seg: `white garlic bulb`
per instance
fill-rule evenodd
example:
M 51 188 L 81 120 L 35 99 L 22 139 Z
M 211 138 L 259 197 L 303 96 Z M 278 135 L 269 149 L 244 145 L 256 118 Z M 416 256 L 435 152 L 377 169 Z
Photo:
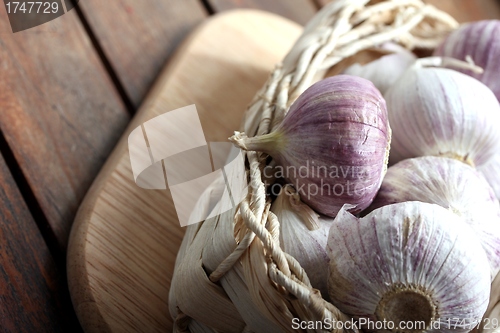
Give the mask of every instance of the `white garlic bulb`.
M 456 215 L 437 205 L 419 202 L 405 202 L 382 207 L 359 219 L 348 212 L 343 208 L 334 220 L 329 236 L 327 249 L 330 257 L 330 267 L 328 289 L 333 304 L 346 314 L 366 320 L 376 321 L 394 325 L 391 331 L 397 332 L 403 323 L 420 323 L 421 327 L 408 332 L 467 332 L 481 319 L 488 305 L 491 281 L 486 256 L 477 238 L 472 235 L 468 226 Z
M 484 176 L 494 191 L 497 199 L 500 200 L 500 152 L 497 152 L 490 160 L 484 164 L 478 167 L 478 169 Z
M 252 151 L 260 151 L 270 155 L 277 162 L 279 173 L 274 177 L 283 178 L 297 189 L 302 201 L 321 214 L 334 217 L 345 203 L 354 205 L 354 211 L 360 212 L 370 205 L 378 190 L 387 167 L 391 137 L 391 131 L 387 117 L 385 101 L 380 93 L 371 82 L 365 79 L 348 75 L 336 75 L 317 82 L 304 91 L 294 102 L 280 125 L 270 133 L 250 138 L 244 133 L 237 132 L 229 139 L 239 148 Z
M 425 67 L 431 65 L 446 65 L 446 61 L 442 62 L 442 58 L 424 58 L 416 61 L 388 91 L 385 96 L 388 110 L 389 121 L 393 130 L 391 147 L 390 162 L 395 163 L 406 158 L 431 155 L 453 157 L 473 165 L 479 166 L 487 162 L 495 152 L 500 150 L 500 105 L 492 91 L 479 81 L 469 76 L 450 69 Z
M 380 91 L 383 95 L 406 70 L 411 65 L 415 62 L 416 56 L 411 52 L 405 48 L 397 44 L 388 42 L 381 45 L 381 49 L 395 52 L 384 56 L 365 65 L 355 64 L 347 68 L 344 72 L 344 74 L 358 76 L 370 80 Z
M 490 88 L 500 101 L 500 80 L 498 80 L 498 72 L 500 65 L 500 38 L 498 38 L 500 31 L 500 20 L 483 20 L 464 24 L 458 29 L 452 32 L 441 44 L 434 52 L 434 55 L 441 56 L 445 56 L 463 60 L 467 60 L 467 57 L 471 57 L 476 64 L 485 70 L 483 73 L 476 73 L 466 70 L 462 70 L 463 73 L 474 77 L 482 82 Z
M 332 220 L 328 220 L 318 219 L 318 215 L 308 206 L 300 201 L 300 196 L 291 185 L 285 185 L 270 209 L 277 217 L 280 222 L 280 243 L 283 250 L 294 257 L 300 264 L 307 274 L 312 286 L 320 291 L 324 297 L 328 297 L 327 286 L 328 266 L 329 258 L 326 252 L 326 244 L 329 230 Z
M 436 204 L 448 209 L 461 217 L 477 235 L 488 257 L 491 268 L 491 279 L 495 277 L 500 270 L 500 205 L 492 189 L 481 174 L 471 167 L 454 159 L 428 156 L 404 160 L 390 167 L 384 179 L 380 190 L 370 209 L 374 209 L 394 203 L 409 201 L 418 201 Z

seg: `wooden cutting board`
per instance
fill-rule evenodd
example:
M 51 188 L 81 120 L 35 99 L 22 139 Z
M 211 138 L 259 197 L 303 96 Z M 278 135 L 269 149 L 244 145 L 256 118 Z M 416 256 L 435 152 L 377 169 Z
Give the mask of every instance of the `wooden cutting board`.
M 144 190 L 134 183 L 126 139 L 132 130 L 146 121 L 166 112 L 192 104 L 196 105 L 207 142 L 226 141 L 233 131 L 238 129 L 245 109 L 257 91 L 262 87 L 274 65 L 284 57 L 302 30 L 297 24 L 275 15 L 254 10 L 238 10 L 214 16 L 199 27 L 182 45 L 159 77 L 155 85 L 92 186 L 79 211 L 71 233 L 67 261 L 69 286 L 74 306 L 85 332 L 164 332 L 173 330 L 168 308 L 168 294 L 176 256 L 185 230 L 180 226 L 169 190 Z

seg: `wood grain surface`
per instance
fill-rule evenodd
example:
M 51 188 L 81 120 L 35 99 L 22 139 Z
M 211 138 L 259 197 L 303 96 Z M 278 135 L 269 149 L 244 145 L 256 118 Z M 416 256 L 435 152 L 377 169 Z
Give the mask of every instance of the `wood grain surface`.
M 500 19 L 500 1 L 496 0 L 427 0 L 425 1 L 449 13 L 460 22 L 465 22 L 489 19 Z
M 68 294 L 64 289 L 64 281 L 56 268 L 55 264 L 35 222 L 32 218 L 1 155 L 0 157 L 0 203 L 0 261 L 0 332 L 24 332 L 78 332 L 78 327 L 72 311 Z
M 133 180 L 127 146 L 128 133 L 143 122 L 168 111 L 188 105 L 196 104 L 207 142 L 225 141 L 240 124 L 243 112 L 257 90 L 261 88 L 275 64 L 283 58 L 301 31 L 298 25 L 275 15 L 248 10 L 227 12 L 213 17 L 197 29 L 181 47 L 162 74 L 92 187 L 80 209 L 72 231 L 68 257 L 68 280 L 75 310 L 86 332 L 163 332 L 172 330 L 172 320 L 168 313 L 168 293 L 176 256 L 184 231 L 179 224 L 169 191 L 145 190 L 138 187 Z
M 71 225 L 79 205 L 90 185 L 118 139 L 129 120 L 129 116 L 82 26 L 74 10 L 53 21 L 27 31 L 11 34 L 4 6 L 0 6 L 0 78 L 0 127 L 10 148 L 42 211 L 41 216 L 33 216 L 39 224 L 48 224 L 57 242 L 56 246 L 64 254 Z
M 80 2 L 79 5 L 95 36 L 132 103 L 134 108 L 137 108 L 167 60 L 179 43 L 195 25 L 201 22 L 207 15 L 200 0 L 150 0 L 146 1 L 128 0 L 114 1 L 86 0 Z
M 500 19 L 500 1 L 496 0 L 424 0 L 424 2 L 431 4 L 445 11 L 454 17 L 458 22 L 465 22 L 489 19 Z M 314 0 L 321 7 L 333 0 Z
M 317 8 L 313 0 L 275 0 L 271 1 L 267 0 L 207 0 L 211 7 L 215 12 L 219 12 L 231 9 L 242 8 L 258 9 L 277 14 L 294 21 L 300 24 L 305 25 L 317 11 Z

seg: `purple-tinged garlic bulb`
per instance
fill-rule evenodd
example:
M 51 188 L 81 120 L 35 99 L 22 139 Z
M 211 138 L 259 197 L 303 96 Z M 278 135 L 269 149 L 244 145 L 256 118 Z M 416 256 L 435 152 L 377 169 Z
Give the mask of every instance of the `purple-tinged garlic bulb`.
M 496 196 L 497 200 L 500 200 L 500 152 L 497 152 L 488 162 L 478 167 L 478 171 L 480 171 L 493 189 Z
M 342 208 L 331 226 L 327 248 L 330 258 L 328 289 L 332 303 L 345 313 L 356 318 L 364 318 L 364 322 L 386 323 L 385 330 L 395 332 L 468 332 L 480 321 L 488 306 L 491 282 L 489 265 L 485 254 L 478 240 L 459 216 L 437 205 L 419 202 L 403 202 L 382 207 L 359 219 Z M 411 329 L 403 329 L 406 323 L 419 324 Z
M 383 94 L 389 89 L 406 70 L 409 66 L 413 64 L 417 58 L 412 52 L 397 44 L 388 42 L 382 45 L 382 49 L 394 52 L 364 65 L 356 64 L 353 65 L 344 70 L 344 74 L 352 75 L 362 77 L 371 81 L 379 90 Z
M 462 62 L 439 58 L 425 58 L 417 60 L 389 90 L 385 95 L 391 127 L 393 131 L 390 160 L 391 164 L 395 163 L 407 158 L 422 156 L 442 156 L 455 158 L 471 165 L 479 166 L 487 162 L 495 152 L 500 150 L 500 105 L 496 98 L 489 88 L 474 78 L 450 69 L 443 68 L 425 67 L 430 66 L 450 63 L 456 66 L 461 66 Z M 468 68 L 478 68 L 471 65 L 464 64 Z
M 308 206 L 300 201 L 300 198 L 293 187 L 289 185 L 285 185 L 273 204 L 271 210 L 276 216 L 280 222 L 280 244 L 282 249 L 296 259 L 300 264 L 307 274 L 312 286 L 320 291 L 324 298 L 328 297 L 327 284 L 329 258 L 326 251 L 326 245 L 331 221 L 321 218 Z
M 477 235 L 487 255 L 491 268 L 491 275 L 492 281 L 500 270 L 500 205 L 492 189 L 481 174 L 471 167 L 454 159 L 428 156 L 404 160 L 390 167 L 385 176 L 378 194 L 369 209 L 374 209 L 391 204 L 408 201 L 418 201 L 440 205 L 463 218 L 463 219 Z
M 387 117 L 386 104 L 381 94 L 369 80 L 347 75 L 339 75 L 319 81 L 306 90 L 293 104 L 281 124 L 270 134 L 249 138 L 242 133 L 236 133 L 230 140 L 242 149 L 265 152 L 274 158 L 278 165 L 275 169 L 278 177 L 284 178 L 295 187 L 303 201 L 318 212 L 328 216 L 334 216 L 345 203 L 353 205 L 353 210 L 358 212 L 366 208 L 371 203 L 379 188 L 387 167 L 391 133 Z
M 500 20 L 484 20 L 465 24 L 450 34 L 435 51 L 434 55 L 438 56 L 456 58 L 456 59 L 465 60 L 471 59 L 477 65 L 483 69 L 484 73 L 478 73 L 468 70 L 458 70 L 477 79 L 482 82 L 492 90 L 499 101 L 500 99 L 500 82 L 499 78 L 500 60 Z

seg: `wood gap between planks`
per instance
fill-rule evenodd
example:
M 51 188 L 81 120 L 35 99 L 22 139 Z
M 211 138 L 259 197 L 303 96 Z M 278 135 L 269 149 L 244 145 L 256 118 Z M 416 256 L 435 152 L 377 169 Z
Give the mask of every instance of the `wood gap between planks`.
M 59 247 L 57 238 L 50 225 L 46 216 L 29 184 L 29 183 L 15 157 L 13 151 L 7 141 L 3 132 L 0 129 L 0 151 L 24 201 L 44 240 L 48 248 L 50 253 L 54 260 L 58 269 L 65 274 L 66 268 L 66 250 Z
M 324 4 L 325 3 L 320 0 L 310 0 L 315 7 L 316 7 L 318 11 L 322 9 L 324 5 Z
M 210 3 L 209 4 L 209 0 L 200 0 L 200 1 L 202 5 L 205 9 L 208 15 L 214 15 L 216 13 L 214 9 Z
M 79 19 L 96 52 L 112 82 L 120 97 L 124 104 L 126 109 L 130 116 L 134 116 L 136 109 L 119 78 L 112 64 L 106 55 L 96 35 L 90 25 L 85 15 L 78 5 L 75 0 L 69 0 L 73 5 Z

